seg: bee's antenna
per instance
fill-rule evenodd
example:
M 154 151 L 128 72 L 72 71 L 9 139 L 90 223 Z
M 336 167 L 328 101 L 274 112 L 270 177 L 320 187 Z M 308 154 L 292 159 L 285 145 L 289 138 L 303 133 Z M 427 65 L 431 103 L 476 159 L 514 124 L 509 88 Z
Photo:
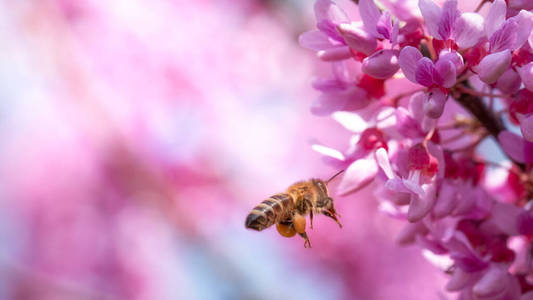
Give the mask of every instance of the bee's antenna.
M 335 174 L 325 182 L 326 184 L 326 185 L 336 177 L 341 174 L 341 173 L 345 171 L 344 169 L 342 170 L 341 170 Z

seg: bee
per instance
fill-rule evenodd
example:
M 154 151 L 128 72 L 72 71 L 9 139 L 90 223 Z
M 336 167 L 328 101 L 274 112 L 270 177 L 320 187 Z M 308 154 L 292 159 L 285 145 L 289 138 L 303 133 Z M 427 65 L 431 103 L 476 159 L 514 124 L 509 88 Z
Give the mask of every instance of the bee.
M 313 214 L 322 214 L 332 219 L 342 228 L 337 216 L 341 216 L 335 211 L 333 200 L 329 195 L 327 185 L 333 179 L 345 170 L 341 170 L 326 181 L 314 178 L 309 180 L 295 183 L 288 188 L 285 193 L 278 193 L 263 201 L 252 210 L 248 215 L 245 222 L 245 227 L 257 231 L 261 231 L 275 224 L 279 234 L 285 237 L 293 237 L 297 232 L 304 240 L 304 247 L 312 247 L 306 231 L 306 216 L 309 215 L 310 221 L 310 228 L 313 229 Z

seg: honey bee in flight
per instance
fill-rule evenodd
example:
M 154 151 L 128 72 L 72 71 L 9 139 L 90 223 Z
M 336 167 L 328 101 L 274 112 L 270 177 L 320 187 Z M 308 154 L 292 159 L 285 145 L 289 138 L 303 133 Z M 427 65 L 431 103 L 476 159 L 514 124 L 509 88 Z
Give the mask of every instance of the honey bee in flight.
M 326 181 L 319 179 L 312 179 L 305 181 L 295 183 L 288 188 L 285 193 L 276 194 L 265 200 L 255 207 L 248 215 L 245 222 L 246 228 L 260 231 L 276 223 L 276 227 L 279 234 L 285 237 L 291 237 L 298 233 L 305 240 L 304 247 L 312 247 L 306 232 L 306 221 L 305 216 L 310 215 L 310 227 L 313 228 L 313 214 L 321 213 L 331 218 L 342 228 L 341 224 L 337 218 L 337 214 L 334 207 L 333 200 L 328 194 L 327 184 L 345 170 L 341 170 Z

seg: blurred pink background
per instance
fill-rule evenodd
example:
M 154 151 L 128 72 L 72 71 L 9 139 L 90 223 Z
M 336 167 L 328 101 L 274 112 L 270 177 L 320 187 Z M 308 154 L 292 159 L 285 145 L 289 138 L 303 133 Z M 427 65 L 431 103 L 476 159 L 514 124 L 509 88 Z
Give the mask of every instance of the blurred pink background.
M 417 247 L 402 248 L 394 241 L 403 224 L 379 213 L 370 188 L 348 197 L 335 197 L 344 229 L 323 217 L 316 217 L 314 229 L 308 233 L 314 248 L 305 250 L 301 238 L 285 239 L 272 228 L 259 233 L 244 229 L 244 218 L 256 204 L 299 180 L 315 177 L 327 178 L 337 171 L 328 167 L 310 147 L 315 140 L 344 150 L 350 133 L 330 118 L 313 117 L 308 110 L 317 93 L 308 85 L 313 75 L 326 67 L 296 43 L 298 34 L 315 26 L 311 1 L 195 1 L 67 0 L 11 1 L 0 1 L 0 36 L 3 40 L 0 77 L 0 299 L 429 299 L 448 299 L 444 293 L 445 275 L 425 260 Z

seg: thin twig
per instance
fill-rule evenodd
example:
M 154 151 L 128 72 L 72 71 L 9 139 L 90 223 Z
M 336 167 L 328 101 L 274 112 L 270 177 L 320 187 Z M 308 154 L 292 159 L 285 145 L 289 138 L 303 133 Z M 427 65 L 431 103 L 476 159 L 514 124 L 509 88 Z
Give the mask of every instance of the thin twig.
M 493 97 L 500 98 L 507 98 L 507 96 L 502 94 L 485 93 L 468 88 L 467 88 L 463 86 L 460 85 L 456 86 L 459 91 L 472 95 L 480 97 L 488 97 L 495 98 Z
M 487 1 L 488 0 L 482 0 L 478 5 L 474 11 L 477 12 L 479 12 L 484 5 Z

